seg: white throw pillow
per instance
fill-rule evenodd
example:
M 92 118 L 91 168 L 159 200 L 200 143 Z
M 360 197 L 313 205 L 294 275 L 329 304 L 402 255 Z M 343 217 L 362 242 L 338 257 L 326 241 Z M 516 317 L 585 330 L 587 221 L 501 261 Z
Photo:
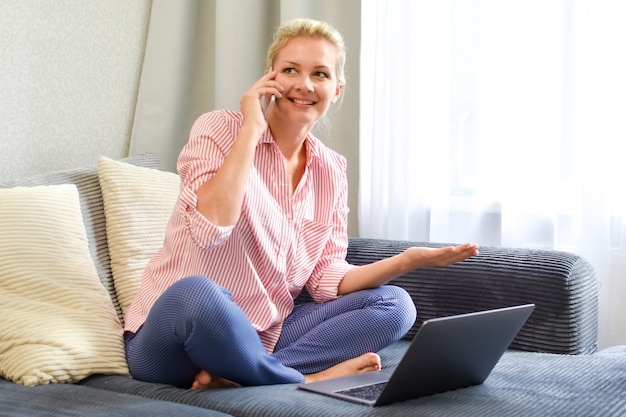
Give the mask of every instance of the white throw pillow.
M 178 197 L 180 180 L 177 174 L 150 168 L 141 167 L 114 160 L 101 156 L 98 160 L 98 169 L 103 198 L 107 228 L 107 233 L 113 278 L 122 311 L 125 312 L 138 290 L 143 272 L 148 262 L 162 246 L 168 222 Z
M 121 325 L 108 293 L 99 280 L 90 252 L 81 212 L 78 192 L 75 185 L 54 185 L 52 186 L 20 187 L 0 189 L 0 315 L 2 322 L 0 329 L 0 374 L 6 379 L 24 385 L 34 385 L 50 383 L 74 383 L 96 373 L 128 375 Z

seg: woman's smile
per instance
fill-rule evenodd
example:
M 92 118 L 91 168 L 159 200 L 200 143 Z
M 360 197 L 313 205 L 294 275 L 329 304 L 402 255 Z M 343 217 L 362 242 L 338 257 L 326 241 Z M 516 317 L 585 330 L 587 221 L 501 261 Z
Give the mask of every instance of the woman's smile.
M 313 105 L 316 103 L 313 101 L 305 100 L 301 99 L 291 98 L 287 98 L 291 101 L 296 104 L 303 105 Z

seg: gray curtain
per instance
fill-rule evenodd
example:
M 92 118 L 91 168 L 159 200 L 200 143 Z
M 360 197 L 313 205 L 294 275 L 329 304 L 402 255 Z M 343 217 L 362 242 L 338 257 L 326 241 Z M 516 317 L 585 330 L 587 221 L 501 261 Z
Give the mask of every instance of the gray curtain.
M 360 0 L 171 0 L 153 0 L 146 47 L 129 151 L 131 155 L 147 152 L 157 153 L 168 170 L 175 171 L 176 158 L 188 138 L 189 131 L 195 119 L 203 113 L 218 108 L 238 110 L 240 96 L 264 71 L 266 51 L 275 28 L 283 21 L 298 17 L 307 17 L 327 21 L 341 31 L 344 36 L 348 50 L 346 69 L 348 80 L 342 105 L 329 118 L 329 124 L 315 132 L 325 143 L 348 158 L 350 190 L 349 202 L 351 207 L 350 231 L 353 236 L 358 232 L 357 220 L 359 96 Z

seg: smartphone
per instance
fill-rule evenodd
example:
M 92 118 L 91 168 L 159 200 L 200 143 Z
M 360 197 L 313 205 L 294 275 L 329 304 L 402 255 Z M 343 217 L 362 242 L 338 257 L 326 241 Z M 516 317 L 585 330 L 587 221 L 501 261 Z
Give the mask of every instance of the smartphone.
M 264 95 L 261 99 L 261 105 L 265 120 L 266 119 L 267 120 L 275 102 L 275 96 L 273 95 Z
M 261 106 L 264 116 L 265 120 L 267 120 L 270 114 L 275 102 L 275 96 L 273 95 L 264 95 L 261 99 Z M 274 69 L 271 67 L 269 68 L 268 69 L 268 73 L 272 71 Z

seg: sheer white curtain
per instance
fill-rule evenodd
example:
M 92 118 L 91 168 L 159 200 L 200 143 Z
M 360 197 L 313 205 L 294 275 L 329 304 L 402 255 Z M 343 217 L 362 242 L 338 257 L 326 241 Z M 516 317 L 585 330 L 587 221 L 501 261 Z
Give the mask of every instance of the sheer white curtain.
M 470 0 L 404 1 L 364 0 L 362 4 L 361 125 L 359 217 L 360 236 L 446 242 L 474 241 L 480 244 L 565 250 L 581 254 L 595 265 L 601 283 L 600 306 L 600 347 L 626 343 L 626 213 L 625 173 L 626 153 L 626 0 Z

